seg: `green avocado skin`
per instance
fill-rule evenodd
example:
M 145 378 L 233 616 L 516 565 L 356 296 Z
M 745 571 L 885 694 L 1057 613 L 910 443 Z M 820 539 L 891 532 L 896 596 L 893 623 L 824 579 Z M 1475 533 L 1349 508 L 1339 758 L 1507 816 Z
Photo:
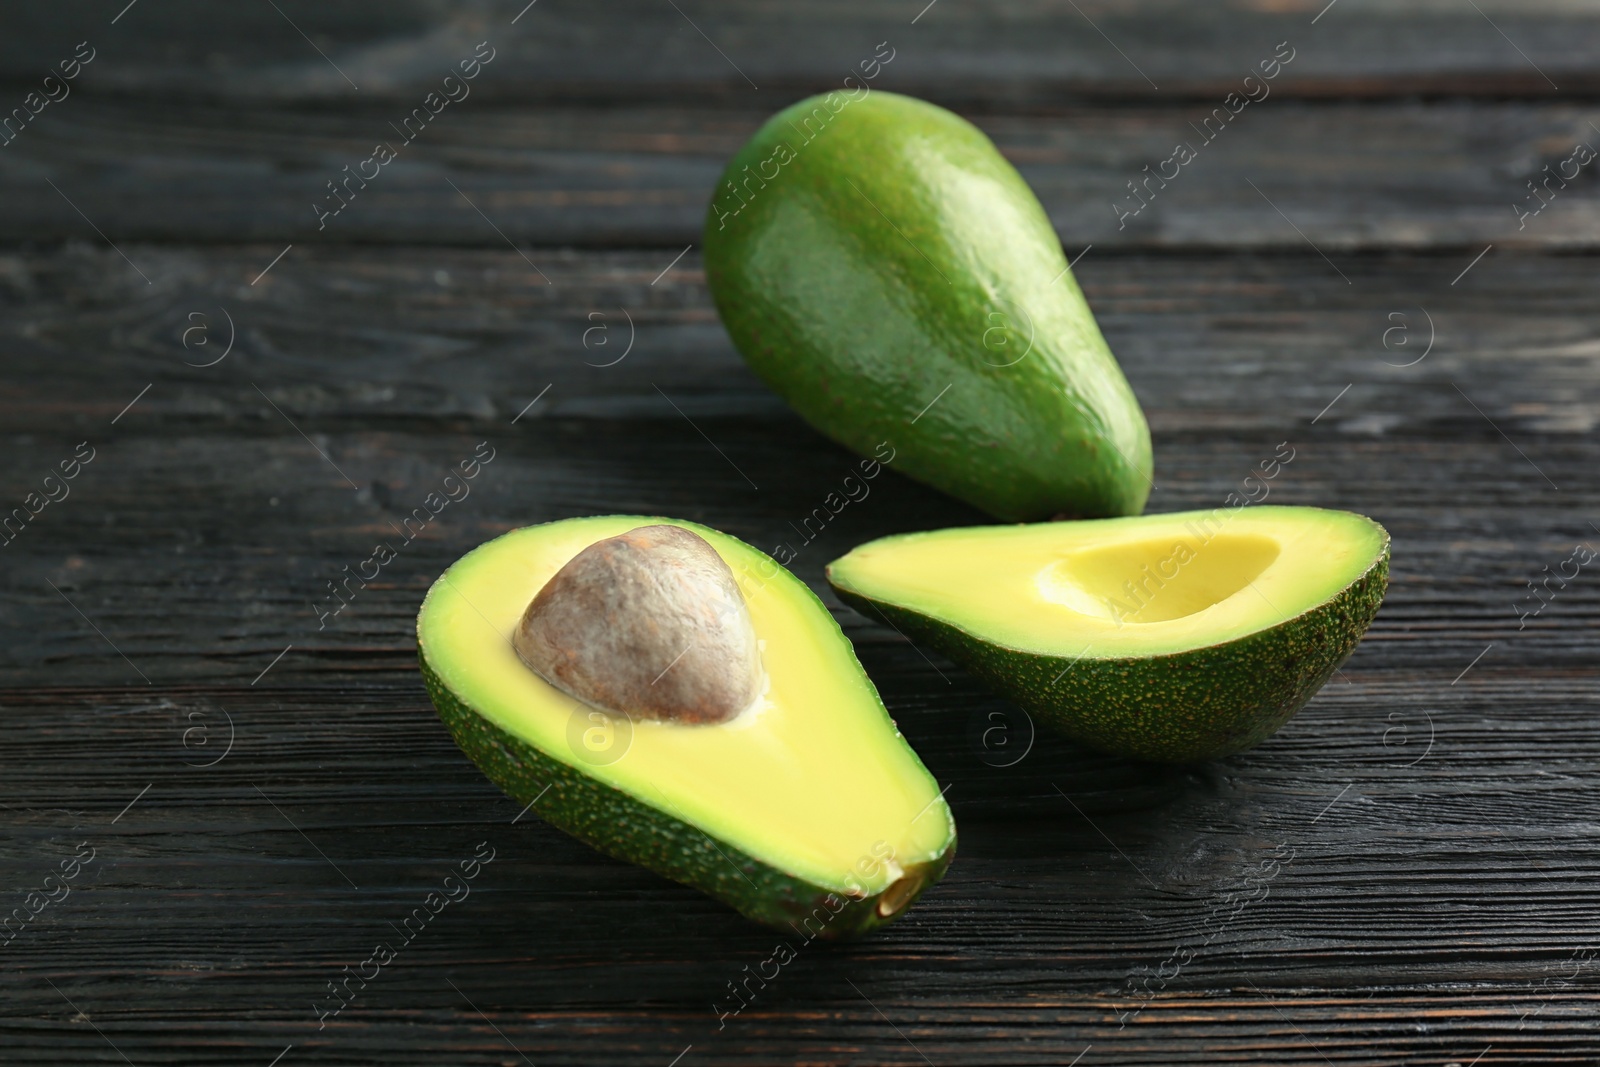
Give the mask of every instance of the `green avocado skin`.
M 439 715 L 461 750 L 514 801 L 530 805 L 542 819 L 598 850 L 702 891 L 753 920 L 810 939 L 838 940 L 860 936 L 894 920 L 926 889 L 941 878 L 955 854 L 955 839 L 937 861 L 907 868 L 906 875 L 922 874 L 915 895 L 886 920 L 877 911 L 878 896 L 852 899 L 769 866 L 725 841 L 715 841 L 701 830 L 600 781 L 502 730 L 464 704 L 440 681 L 423 650 L 420 654 L 422 678 Z
M 1019 704 L 1047 726 L 1079 742 L 1112 753 L 1151 762 L 1190 763 L 1221 757 L 1252 747 L 1273 734 L 1311 698 L 1355 648 L 1378 611 L 1387 587 L 1389 543 L 1386 535 L 1381 553 L 1372 566 L 1337 595 L 1300 615 L 1232 642 L 1175 654 L 1142 658 L 1072 659 L 1028 653 L 991 644 L 951 624 L 889 603 L 877 601 L 833 585 L 842 600 L 869 618 L 888 620 L 910 638 L 922 641 L 956 661 L 998 693 Z
M 949 111 L 910 97 L 864 89 L 809 98 L 773 116 L 732 159 L 709 206 L 704 245 L 708 286 L 733 342 L 756 373 L 820 432 L 865 456 L 886 444 L 894 451 L 891 467 L 1009 521 L 1138 515 L 1150 489 L 1151 449 L 1147 424 L 1070 271 L 1050 221 L 1030 188 L 981 131 Z

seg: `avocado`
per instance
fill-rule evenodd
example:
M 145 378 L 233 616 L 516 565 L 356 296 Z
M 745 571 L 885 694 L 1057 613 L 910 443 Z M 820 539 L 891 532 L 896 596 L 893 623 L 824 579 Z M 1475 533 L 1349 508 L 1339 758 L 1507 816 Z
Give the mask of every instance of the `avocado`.
M 1151 488 L 1151 440 L 1141 408 L 1095 323 L 1045 211 L 1024 180 L 981 131 L 949 111 L 919 100 L 864 87 L 805 99 L 771 118 L 730 161 L 709 207 L 703 242 L 708 285 L 728 334 L 753 370 L 818 431 L 865 456 L 885 442 L 894 450 L 893 468 L 1009 521 L 1137 515 Z
M 941 651 L 1049 726 L 1084 744 L 1142 760 L 1178 763 L 1209 759 L 1244 750 L 1268 737 L 1305 704 L 1353 650 L 1376 614 L 1386 589 L 1389 549 L 1388 533 L 1373 520 L 1349 512 L 1303 507 L 1254 506 L 1103 520 L 949 529 L 887 537 L 860 546 L 827 567 L 827 579 L 846 603 Z
M 855 936 L 893 920 L 943 874 L 955 851 L 955 823 L 936 783 L 899 732 L 834 619 L 808 587 L 763 553 L 727 535 L 692 523 L 634 515 L 569 519 L 515 530 L 479 547 L 453 564 L 430 588 L 417 621 L 421 673 L 432 700 L 457 743 L 494 783 L 547 821 L 595 848 L 701 890 L 751 918 L 813 939 Z

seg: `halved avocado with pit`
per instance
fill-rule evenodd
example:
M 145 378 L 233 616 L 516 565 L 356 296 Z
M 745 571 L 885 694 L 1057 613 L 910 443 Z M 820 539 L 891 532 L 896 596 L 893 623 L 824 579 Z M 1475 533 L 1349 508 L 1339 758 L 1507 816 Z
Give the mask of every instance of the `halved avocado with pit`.
M 1378 523 L 1354 513 L 1303 507 L 1258 506 L 1101 520 L 951 529 L 887 537 L 861 546 L 827 567 L 828 580 L 846 603 L 941 651 L 1060 732 L 1094 747 L 1145 760 L 1187 763 L 1245 750 L 1273 733 L 1309 700 L 1357 645 L 1382 602 L 1387 582 L 1390 537 Z
M 692 523 L 636 515 L 572 519 L 516 530 L 481 546 L 451 566 L 431 588 L 418 617 L 419 656 L 428 691 L 455 740 L 491 780 L 542 818 L 594 847 L 699 889 L 755 920 L 813 939 L 854 936 L 893 920 L 943 874 L 955 851 L 955 824 L 938 786 L 898 731 L 837 624 L 813 592 L 771 558 L 726 534 Z M 666 524 L 702 537 L 732 573 L 757 638 L 764 678 L 752 704 L 726 722 L 693 722 L 633 716 L 583 702 L 547 681 L 520 658 L 513 639 L 536 595 L 581 552 L 609 538 Z

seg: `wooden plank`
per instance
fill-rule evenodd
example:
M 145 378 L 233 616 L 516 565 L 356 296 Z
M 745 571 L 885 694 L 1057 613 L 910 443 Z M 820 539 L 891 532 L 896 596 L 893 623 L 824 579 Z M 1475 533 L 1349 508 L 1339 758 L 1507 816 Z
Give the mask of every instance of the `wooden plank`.
M 463 1003 L 431 1010 L 370 1012 L 361 1043 L 354 1047 L 321 1037 L 305 1039 L 281 1062 L 286 1066 L 299 1054 L 318 1064 L 421 1064 L 442 1059 L 469 1067 L 503 1067 L 524 1062 L 519 1051 L 538 1064 L 591 1064 L 595 1055 L 625 1067 L 656 1067 L 687 1051 L 683 1060 L 725 1064 L 787 1063 L 791 1054 L 806 1063 L 863 1063 L 925 1067 L 924 1055 L 937 1064 L 978 1065 L 1000 1062 L 1047 1067 L 1066 1065 L 1087 1046 L 1104 1062 L 1157 1067 L 1164 1064 L 1351 1064 L 1360 1067 L 1410 1061 L 1466 1064 L 1489 1048 L 1479 1064 L 1592 1063 L 1594 1046 L 1580 1029 L 1530 1034 L 1482 1023 L 1442 1038 L 1434 1036 L 1446 1009 L 1422 995 L 1322 997 L 1304 1008 L 1243 1001 L 1247 993 L 1174 999 L 1172 1030 L 1129 1037 L 1096 1025 L 1104 1012 L 1092 998 L 1041 998 L 1026 1006 L 942 1003 L 912 1007 L 878 1002 L 915 1046 L 859 1000 L 821 1011 L 749 1014 L 743 1036 L 706 1038 L 688 1014 L 641 1008 L 607 1015 L 486 1006 L 487 1017 Z M 108 1032 L 142 1064 L 194 1063 L 260 1064 L 285 1048 L 285 1027 L 272 1019 L 197 1022 L 180 1036 L 150 1024 L 113 1025 Z M 61 1050 L 79 1063 L 125 1063 L 93 1031 L 81 1026 L 63 1035 L 13 1030 L 5 1035 L 19 1054 L 37 1057 Z M 1506 997 L 1496 1003 L 1512 1017 L 1540 1002 Z M 1359 1014 L 1379 1022 L 1378 1036 L 1350 1021 Z M 1570 994 L 1560 1002 L 1574 1022 L 1582 1003 Z M 1208 1011 L 1225 1013 L 1227 1029 L 1219 1028 Z M 786 1053 L 771 1057 L 758 1050 L 779 1047 Z M 1336 1013 L 1343 1025 L 1317 1021 Z
M 524 433 L 544 419 L 679 421 L 663 392 L 691 416 L 763 424 L 785 419 L 786 407 L 744 368 L 715 315 L 696 250 L 619 252 L 527 251 L 557 283 L 546 285 L 514 251 L 424 248 L 379 256 L 367 248 L 296 248 L 251 285 L 282 247 L 172 248 L 131 244 L 123 248 L 153 279 L 148 286 L 115 251 L 76 245 L 50 252 L 0 254 L 1 337 L 10 374 L 0 389 L 0 412 L 9 431 L 69 440 L 79 425 L 105 432 L 146 385 L 152 390 L 115 423 L 115 433 L 159 444 L 169 424 L 221 435 L 298 439 L 306 456 L 317 457 L 266 399 L 312 431 Z M 1578 458 L 1600 417 L 1600 387 L 1593 376 L 1600 322 L 1588 299 L 1600 281 L 1597 257 L 1502 254 L 1498 248 L 1472 265 L 1472 252 L 1414 256 L 1220 255 L 1086 255 L 1074 272 L 1159 436 L 1274 442 L 1316 420 L 1316 432 L 1379 442 L 1388 437 L 1497 442 L 1515 456 L 1472 402 L 1519 440 L 1541 435 Z M 12 470 L 13 488 L 22 492 L 27 472 Z
M 45 114 L 0 155 L 0 241 L 255 241 L 304 247 L 312 243 L 431 243 L 487 246 L 655 246 L 676 251 L 700 239 L 707 205 L 725 162 L 769 114 L 762 107 L 484 107 L 444 113 L 409 144 L 395 134 L 393 108 L 347 106 L 333 112 L 86 98 Z M 1563 103 L 1313 104 L 1270 96 L 1238 113 L 1221 133 L 1201 126 L 1219 100 L 1162 106 L 1070 107 L 1032 116 L 1004 110 L 971 112 L 1037 191 L 1071 256 L 1082 250 L 1247 248 L 1335 254 L 1358 250 L 1497 247 L 1576 250 L 1600 247 L 1600 187 L 1573 155 L 1580 142 L 1600 149 L 1600 111 Z M 353 177 L 381 139 L 401 153 L 367 182 Z M 1197 153 L 1186 166 L 1171 160 L 1180 141 Z
M 972 714 L 1001 708 L 959 681 L 945 688 L 906 649 L 866 648 L 867 662 L 911 739 L 944 784 L 963 830 L 962 854 L 949 879 L 885 936 L 851 946 L 807 947 L 766 996 L 721 1028 L 711 1006 L 775 940 L 691 892 L 597 855 L 517 812 L 456 751 L 416 686 L 198 687 L 8 691 L 5 800 L 14 830 L 0 859 L 5 885 L 27 886 L 83 839 L 97 850 L 78 889 L 16 937 L 1 985 L 13 1010 L 58 1043 L 72 1013 L 48 977 L 136 1062 L 171 1062 L 217 1042 L 211 1019 L 247 1019 L 248 1042 L 212 1049 L 217 1062 L 258 1062 L 286 1044 L 343 1063 L 396 1039 L 394 1027 L 411 1026 L 414 1058 L 456 1047 L 454 1062 L 496 1062 L 470 1001 L 537 1063 L 668 1061 L 686 1045 L 729 1062 L 774 1062 L 798 1041 L 893 1062 L 911 1054 L 847 978 L 934 1062 L 979 1063 L 1032 1034 L 1039 1063 L 1063 1062 L 1091 1043 L 1105 1062 L 1141 1062 L 1161 1049 L 1170 1062 L 1311 1062 L 1318 1056 L 1455 1058 L 1493 1043 L 1508 1063 L 1544 1049 L 1591 1057 L 1600 1041 L 1584 1002 L 1593 979 L 1591 879 L 1600 860 L 1593 838 L 1595 673 L 1543 679 L 1533 695 L 1520 677 L 1478 677 L 1463 689 L 1436 677 L 1364 671 L 1328 690 L 1278 738 L 1250 754 L 1186 772 L 1151 770 L 1044 739 L 1014 768 L 987 767 L 965 740 Z M 323 1031 L 310 1003 L 481 840 L 496 858 L 459 909 L 448 912 Z M 182 735 L 196 721 L 218 726 L 225 706 L 238 730 L 234 748 L 212 769 Z M 1432 707 L 1438 743 L 1416 755 L 1389 733 Z M 1245 873 L 1276 857 L 1268 891 L 1231 910 Z M 1182 948 L 1191 955 L 1146 998 L 1142 982 Z M 69 1046 L 78 1056 L 98 1048 L 86 1035 Z
M 94 89 L 151 98 L 189 96 L 289 100 L 419 99 L 486 39 L 496 51 L 479 89 L 507 99 L 637 99 L 662 95 L 782 98 L 837 85 L 885 41 L 896 51 L 882 84 L 896 90 L 970 100 L 1048 101 L 1089 96 L 1142 99 L 1222 95 L 1285 41 L 1296 51 L 1292 91 L 1304 95 L 1390 96 L 1417 93 L 1548 96 L 1594 92 L 1600 16 L 1591 6 L 1556 0 L 1488 0 L 1472 5 L 1351 0 L 1196 5 L 1171 0 L 1017 1 L 1004 6 L 876 0 L 808 4 L 616 1 L 599 10 L 575 0 L 459 5 L 437 0 L 319 4 L 305 0 L 217 8 L 197 3 L 127 4 L 113 1 L 90 12 L 38 9 L 14 14 L 0 50 L 0 79 L 19 86 L 37 83 L 83 39 L 98 51 L 81 84 Z

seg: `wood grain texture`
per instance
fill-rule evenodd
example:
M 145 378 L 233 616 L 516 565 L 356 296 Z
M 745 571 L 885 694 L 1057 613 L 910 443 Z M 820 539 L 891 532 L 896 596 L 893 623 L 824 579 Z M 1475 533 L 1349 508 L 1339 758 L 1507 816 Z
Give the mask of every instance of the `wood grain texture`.
M 1502 1064 L 1599 1062 L 1599 588 L 1587 569 L 1536 613 L 1526 584 L 1600 534 L 1595 428 L 1600 422 L 1600 225 L 1591 164 L 1520 230 L 1512 205 L 1580 140 L 1600 145 L 1600 10 L 1566 0 L 1354 0 L 795 4 L 572 0 L 239 5 L 109 0 L 7 13 L 0 82 L 14 106 L 83 39 L 98 50 L 67 99 L 49 105 L 0 154 L 0 518 L 87 442 L 95 458 L 16 535 L 0 534 L 0 915 L 25 903 L 78 847 L 95 850 L 68 889 L 0 945 L 0 1062 L 24 1064 L 934 1064 Z M 1367 640 L 1305 711 L 1259 749 L 1198 768 L 1151 769 L 1050 738 L 951 664 L 840 606 L 821 580 L 824 563 L 868 538 L 985 518 L 891 471 L 807 541 L 797 528 L 854 467 L 744 369 L 712 311 L 696 247 L 705 203 L 723 161 L 772 109 L 836 84 L 883 40 L 896 54 L 875 85 L 952 105 L 985 128 L 1041 195 L 1084 290 L 1152 423 L 1159 511 L 1216 506 L 1282 441 L 1296 449 L 1269 499 L 1373 514 L 1395 538 L 1391 593 Z M 415 668 L 414 611 L 432 578 L 481 540 L 525 523 L 603 512 L 665 513 L 798 553 L 793 568 L 833 609 L 907 737 L 947 791 L 962 837 L 951 874 L 880 938 L 808 946 L 736 1016 L 728 988 L 771 955 L 776 937 L 693 892 L 594 853 L 517 810 L 458 752 L 429 705 Z M 321 231 L 311 203 L 484 39 L 497 51 L 481 78 Z M 1281 78 L 1123 229 L 1111 205 L 1282 40 L 1297 50 Z M 346 610 L 318 621 L 327 591 L 484 440 L 496 459 Z M 483 842 L 495 861 L 338 1015 L 319 1023 L 329 990 Z
M 471 97 L 443 112 L 408 145 L 394 130 L 405 109 L 364 103 L 327 111 L 186 102 L 150 103 L 85 95 L 48 109 L 0 154 L 1 241 L 109 240 L 250 243 L 284 245 L 425 243 L 482 246 L 657 246 L 675 251 L 700 242 L 706 209 L 725 162 L 787 96 L 722 106 L 501 105 Z M 1564 102 L 1320 103 L 1292 100 L 1280 89 L 1218 128 L 1200 125 L 1224 99 L 1107 108 L 1070 105 L 1031 115 L 1014 109 L 964 109 L 1020 170 L 1039 195 L 1071 257 L 1091 243 L 1097 249 L 1355 251 L 1501 248 L 1592 250 L 1600 246 L 1600 163 L 1568 163 L 1580 142 L 1600 150 L 1600 108 Z M 367 183 L 353 175 L 381 140 L 400 154 Z M 1197 153 L 1186 166 L 1168 162 L 1180 141 Z
M 127 248 L 156 283 L 128 279 L 115 252 L 79 248 L 6 260 L 9 380 L 0 407 L 13 437 L 0 497 L 15 507 L 81 440 L 100 450 L 65 501 L 50 505 L 12 542 L 0 626 L 13 644 L 0 676 L 35 682 L 34 663 L 108 683 L 137 677 L 41 578 L 49 577 L 152 678 L 247 681 L 289 643 L 298 649 L 276 672 L 413 671 L 409 620 L 428 582 L 467 547 L 514 526 L 606 510 L 683 516 L 724 529 L 769 551 L 785 539 L 802 551 L 795 569 L 820 589 L 821 565 L 864 540 L 900 530 L 984 521 L 982 515 L 892 475 L 805 545 L 795 529 L 851 469 L 851 457 L 806 428 L 746 370 L 719 329 L 693 252 L 652 286 L 668 258 L 658 253 L 536 253 L 561 284 L 539 285 L 516 253 L 433 249 L 387 258 L 361 250 L 315 250 L 283 261 L 256 287 L 243 283 L 272 250 Z M 1377 634 L 1418 595 L 1416 629 L 1394 637 L 1440 669 L 1516 632 L 1526 582 L 1565 557 L 1600 512 L 1589 473 L 1600 394 L 1595 368 L 1600 321 L 1586 299 L 1600 281 L 1600 259 L 1491 255 L 1451 286 L 1466 257 L 1344 257 L 1349 286 L 1318 256 L 1089 256 L 1077 268 L 1086 293 L 1150 418 L 1157 445 L 1152 511 L 1215 506 L 1282 440 L 1298 450 L 1271 500 L 1352 508 L 1379 517 L 1396 537 L 1394 585 Z M 505 456 L 327 631 L 316 626 L 327 583 L 364 558 L 482 440 Z M 1521 631 L 1552 636 L 1530 647 L 1575 666 L 1588 664 L 1595 602 L 1578 582 Z M 237 331 L 233 353 L 209 369 L 228 337 L 226 307 Z
M 1371 634 L 1332 685 L 1261 749 L 1196 769 L 1151 770 L 1040 735 L 1016 765 L 979 739 L 997 723 L 1020 749 L 1032 727 L 951 665 L 837 606 L 821 581 L 821 565 L 862 539 L 983 518 L 891 473 L 804 546 L 792 530 L 852 465 L 760 388 L 719 333 L 693 251 L 662 277 L 661 252 L 527 250 L 557 282 L 544 286 L 511 250 L 310 248 L 248 285 L 274 248 L 125 245 L 153 284 L 131 277 L 118 253 L 77 245 L 4 258 L 7 456 L 0 491 L 15 499 L 84 438 L 99 450 L 72 490 L 11 543 L 0 599 L 0 711 L 8 726 L 0 880 L 20 900 L 81 840 L 98 850 L 75 889 L 5 947 L 6 1055 L 25 1062 L 264 1063 L 293 1043 L 283 1062 L 624 1063 L 716 1062 L 1071 1063 L 1201 1063 L 1586 1062 L 1600 1054 L 1592 1007 L 1596 792 L 1596 592 L 1580 579 L 1519 630 L 1522 585 L 1591 534 L 1596 314 L 1589 304 L 1600 262 L 1585 256 L 1490 255 L 1453 287 L 1466 255 L 1345 255 L 1346 282 L 1318 255 L 1089 255 L 1076 271 L 1153 422 L 1160 511 L 1214 505 L 1282 439 L 1297 448 L 1271 499 L 1367 511 L 1394 533 L 1394 586 Z M 852 946 L 806 946 L 749 1008 L 721 1024 L 711 1005 L 771 951 L 774 938 L 690 891 L 599 856 L 517 812 L 453 747 L 416 680 L 411 624 L 423 589 L 461 551 L 513 525 L 605 510 L 660 512 L 710 523 L 767 548 L 784 538 L 801 547 L 794 569 L 832 603 L 898 722 L 948 792 L 963 838 L 949 878 L 883 937 Z M 323 630 L 311 605 L 481 439 L 498 450 L 472 491 Z M 470 898 L 447 912 L 322 1030 L 313 1003 L 481 840 L 498 851 Z M 239 332 L 228 359 L 181 337 L 196 310 L 221 345 L 225 305 Z M 1438 329 L 1432 352 L 1383 341 L 1395 310 L 1423 345 L 1424 307 Z M 1264 894 L 1244 876 L 1277 858 Z M 620 355 L 626 310 L 637 327 L 635 349 Z
M 885 39 L 896 49 L 891 89 L 970 100 L 1152 99 L 1224 93 L 1285 39 L 1298 49 L 1296 92 L 1306 96 L 1441 93 L 1544 98 L 1593 91 L 1600 82 L 1592 59 L 1600 42 L 1600 11 L 1572 0 L 1479 0 L 1474 4 L 1444 4 L 1421 0 L 1284 0 L 1195 4 L 1174 0 L 1017 0 L 1002 7 L 937 0 L 830 0 L 814 3 L 613 0 L 600 9 L 579 0 L 497 0 L 316 3 L 308 0 L 242 5 L 221 14 L 200 0 L 141 3 L 111 24 L 127 0 L 99 0 L 68 12 L 36 7 L 13 13 L 0 52 L 0 78 L 19 84 L 35 82 L 84 38 L 100 50 L 84 82 L 123 95 L 352 103 L 357 98 L 419 98 L 484 39 L 497 51 L 482 88 L 501 97 L 611 100 L 776 97 L 835 86 Z

